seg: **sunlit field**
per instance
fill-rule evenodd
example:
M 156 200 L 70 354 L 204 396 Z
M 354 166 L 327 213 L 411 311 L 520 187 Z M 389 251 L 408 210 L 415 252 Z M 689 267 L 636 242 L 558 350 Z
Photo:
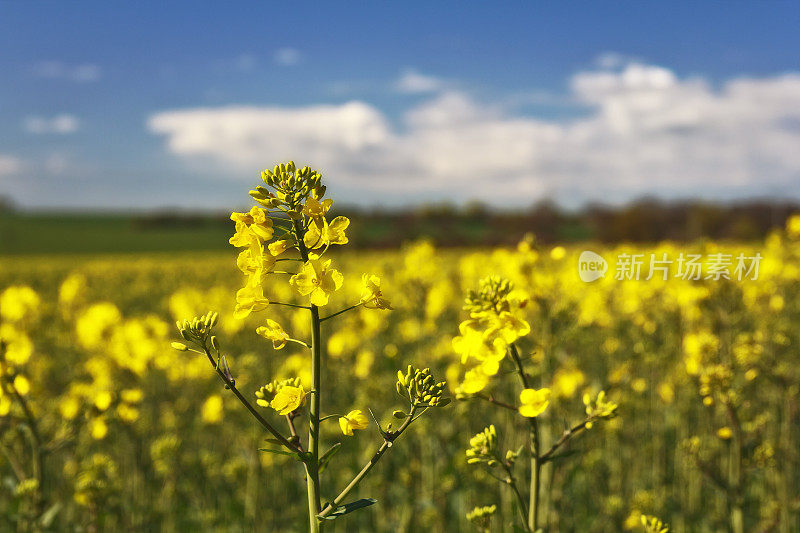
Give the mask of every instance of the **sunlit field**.
M 507 279 L 524 299 L 520 311 L 531 332 L 518 340 L 519 356 L 535 388 L 550 388 L 549 406 L 534 419 L 547 447 L 585 416 L 584 394 L 593 399 L 602 389 L 617 415 L 590 425 L 560 448 L 542 468 L 539 526 L 550 532 L 643 530 L 641 515 L 656 516 L 676 531 L 797 531 L 798 521 L 798 414 L 800 250 L 797 219 L 787 232 L 772 233 L 764 242 L 667 244 L 650 247 L 541 247 L 530 237 L 514 249 L 439 249 L 422 240 L 396 251 L 329 251 L 345 282 L 324 308 L 337 311 L 360 299 L 363 271 L 376 274 L 394 311 L 358 308 L 322 325 L 325 394 L 321 415 L 371 410 L 384 428 L 404 403 L 396 391 L 397 370 L 412 364 L 446 380 L 450 405 L 431 410 L 394 444 L 349 498 L 375 498 L 377 503 L 327 523 L 330 531 L 520 531 L 518 501 L 492 465 L 466 462 L 471 437 L 494 424 L 500 454 L 528 447 L 528 418 L 519 416 L 521 383 L 508 356 L 483 383 L 464 381 L 468 369 L 452 343 L 469 313 L 463 309 L 465 295 L 489 275 Z M 180 337 L 174 322 L 218 311 L 216 330 L 237 388 L 256 406 L 256 390 L 275 379 L 299 377 L 306 390 L 312 388 L 307 350 L 291 342 L 279 350 L 254 331 L 270 317 L 301 340 L 311 334 L 306 310 L 275 305 L 241 320 L 234 317 L 235 295 L 242 283 L 233 248 L 230 252 L 97 256 L 23 256 L 0 258 L 0 337 L 5 345 L 0 410 L 0 530 L 13 531 L 44 529 L 71 531 L 304 531 L 308 524 L 303 465 L 289 456 L 265 452 L 268 435 L 220 382 L 206 356 L 170 347 Z M 342 442 L 341 449 L 321 475 L 322 502 L 331 501 L 383 441 L 374 422 L 347 437 L 334 419 L 321 423 L 320 449 Z M 665 282 L 660 273 L 647 280 L 650 253 L 677 259 L 681 253 L 763 255 L 756 279 L 718 279 L 682 280 L 672 270 Z M 578 257 L 583 250 L 593 250 L 613 263 L 605 278 L 587 284 L 578 278 Z M 640 280 L 615 280 L 613 258 L 640 252 L 646 257 Z M 285 280 L 268 281 L 263 285 L 271 300 L 297 303 L 302 299 Z M 521 457 L 512 468 L 527 492 L 531 464 Z M 495 513 L 467 520 L 472 508 L 494 505 Z M 275 410 L 257 405 L 263 417 L 285 427 Z

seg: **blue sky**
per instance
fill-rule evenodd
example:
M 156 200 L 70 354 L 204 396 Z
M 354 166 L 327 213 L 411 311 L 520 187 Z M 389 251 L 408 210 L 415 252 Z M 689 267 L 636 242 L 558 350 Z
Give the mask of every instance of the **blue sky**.
M 261 168 L 289 157 L 321 167 L 342 202 L 387 205 L 439 201 L 462 202 L 477 198 L 495 205 L 526 205 L 545 197 L 573 206 L 592 199 L 618 203 L 650 193 L 667 198 L 693 196 L 722 199 L 769 195 L 800 197 L 800 50 L 800 8 L 797 3 L 602 2 L 474 4 L 451 3 L 356 6 L 290 3 L 136 2 L 0 2 L 0 192 L 27 207 L 150 208 L 154 207 L 221 208 L 242 205 Z

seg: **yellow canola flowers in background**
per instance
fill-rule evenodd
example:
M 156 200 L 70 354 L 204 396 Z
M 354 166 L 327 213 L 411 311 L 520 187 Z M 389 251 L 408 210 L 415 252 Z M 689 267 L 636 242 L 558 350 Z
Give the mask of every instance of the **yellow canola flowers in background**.
M 513 495 L 466 464 L 495 448 L 504 453 L 525 445 L 519 414 L 535 418 L 546 441 L 556 441 L 576 414 L 600 417 L 614 409 L 620 416 L 592 428 L 576 443 L 582 454 L 565 453 L 550 464 L 559 490 L 545 494 L 541 516 L 548 531 L 616 531 L 641 527 L 641 516 L 657 516 L 678 531 L 714 531 L 730 527 L 733 508 L 739 512 L 746 531 L 791 529 L 798 520 L 800 422 L 797 400 L 800 395 L 800 217 L 759 243 L 663 243 L 656 246 L 542 246 L 529 238 L 513 248 L 441 250 L 424 240 L 395 251 L 362 251 L 340 256 L 331 247 L 325 260 L 311 260 L 290 284 L 265 282 L 265 258 L 283 254 L 270 226 L 257 210 L 238 215 L 234 240 L 240 254 L 186 254 L 65 258 L 1 258 L 0 266 L 0 338 L 3 355 L 0 397 L 0 444 L 12 451 L 30 438 L 21 427 L 26 416 L 14 394 L 25 399 L 45 450 L 43 487 L 33 486 L 29 454 L 20 465 L 0 454 L 0 475 L 12 481 L 0 487 L 0 529 L 10 529 L 11 517 L 43 502 L 59 502 L 54 521 L 83 529 L 102 522 L 107 530 L 291 530 L 305 519 L 295 503 L 305 498 L 305 485 L 281 474 L 289 459 L 259 452 L 265 437 L 241 409 L 227 409 L 222 384 L 209 378 L 207 360 L 170 349 L 175 321 L 216 309 L 238 388 L 251 398 L 267 380 L 297 379 L 267 392 L 257 403 L 288 414 L 302 404 L 311 386 L 305 353 L 285 333 L 302 342 L 311 336 L 300 309 L 270 307 L 270 322 L 256 311 L 272 301 L 316 302 L 333 311 L 362 300 L 370 303 L 344 315 L 324 347 L 330 404 L 324 406 L 323 443 L 342 442 L 334 485 L 343 485 L 365 460 L 348 435 L 357 430 L 363 442 L 382 442 L 366 411 L 368 407 L 385 428 L 393 419 L 395 370 L 408 360 L 447 378 L 452 394 L 481 395 L 519 410 L 505 412 L 480 399 L 453 402 L 445 415 L 420 420 L 418 434 L 381 461 L 382 474 L 360 485 L 357 497 L 376 497 L 382 512 L 348 516 L 348 531 L 467 531 L 478 517 L 500 528 L 515 512 Z M 577 258 L 587 248 L 610 260 L 621 253 L 762 254 L 758 280 L 614 280 L 613 271 L 591 284 L 578 279 Z M 498 280 L 492 290 L 505 293 L 501 307 L 465 307 L 464 295 L 492 275 Z M 335 218 L 309 232 L 316 250 L 342 242 L 346 223 Z M 517 342 L 534 384 L 520 396 L 506 348 Z M 328 212 L 322 201 L 307 214 L 322 221 Z M 398 492 L 386 478 L 412 487 Z M 364 307 L 394 308 L 389 314 Z

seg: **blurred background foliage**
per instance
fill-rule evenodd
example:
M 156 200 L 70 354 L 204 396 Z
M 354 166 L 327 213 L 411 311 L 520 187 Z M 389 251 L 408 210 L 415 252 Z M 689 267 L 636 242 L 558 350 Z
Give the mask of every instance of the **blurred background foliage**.
M 664 240 L 687 242 L 702 238 L 752 241 L 764 238 L 770 230 L 783 227 L 788 217 L 800 209 L 800 203 L 752 200 L 736 203 L 712 203 L 694 200 L 668 202 L 654 199 L 643 199 L 623 206 L 589 204 L 579 210 L 569 210 L 545 200 L 524 210 L 496 210 L 476 202 L 460 207 L 442 204 L 403 209 L 370 209 L 355 207 L 333 207 L 333 215 L 345 215 L 352 221 L 348 231 L 352 248 L 396 248 L 406 241 L 425 238 L 442 247 L 514 245 L 526 232 L 533 232 L 541 243 L 579 242 L 583 241 L 655 243 Z M 206 250 L 225 250 L 230 229 L 229 213 L 221 213 L 168 210 L 137 213 L 70 211 L 35 211 L 15 210 L 12 201 L 0 199 L 0 254 L 31 253 L 74 253 Z

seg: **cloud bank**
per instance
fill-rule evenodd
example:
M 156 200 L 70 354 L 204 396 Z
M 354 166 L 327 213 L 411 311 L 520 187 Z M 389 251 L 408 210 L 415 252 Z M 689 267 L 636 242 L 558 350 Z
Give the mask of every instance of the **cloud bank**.
M 680 79 L 672 70 L 653 65 L 618 60 L 601 62 L 596 70 L 577 72 L 570 80 L 568 97 L 584 110 L 571 118 L 558 120 L 525 116 L 503 101 L 479 101 L 467 92 L 449 88 L 438 80 L 408 70 L 395 85 L 409 92 L 428 94 L 427 99 L 408 108 L 396 123 L 380 110 L 364 101 L 290 108 L 232 106 L 163 111 L 148 118 L 149 131 L 164 136 L 168 151 L 187 160 L 215 164 L 230 171 L 228 175 L 252 179 L 262 167 L 289 158 L 324 169 L 331 182 L 374 192 L 466 200 L 475 198 L 492 203 L 528 203 L 546 196 L 568 201 L 594 199 L 620 201 L 648 193 L 664 196 L 747 196 L 755 194 L 800 194 L 800 74 L 794 73 L 765 78 L 736 78 L 715 87 L 703 78 Z

